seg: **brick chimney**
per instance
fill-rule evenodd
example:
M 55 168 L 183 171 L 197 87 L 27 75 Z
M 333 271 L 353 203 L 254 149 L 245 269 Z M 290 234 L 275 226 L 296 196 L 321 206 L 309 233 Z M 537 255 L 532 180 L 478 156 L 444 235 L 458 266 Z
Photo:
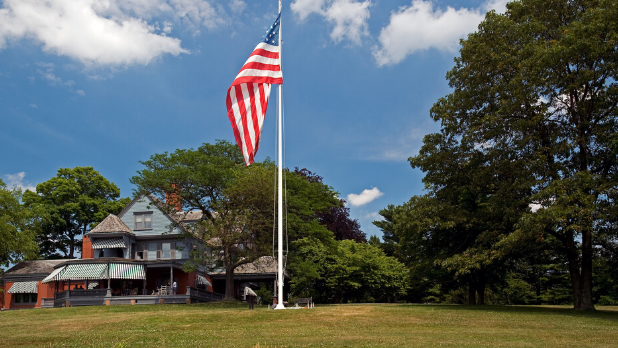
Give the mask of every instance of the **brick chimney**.
M 178 184 L 172 184 L 172 192 L 170 192 L 166 193 L 166 203 L 174 206 L 175 210 L 179 212 L 182 212 L 182 202 L 180 198 L 177 193 L 178 188 Z

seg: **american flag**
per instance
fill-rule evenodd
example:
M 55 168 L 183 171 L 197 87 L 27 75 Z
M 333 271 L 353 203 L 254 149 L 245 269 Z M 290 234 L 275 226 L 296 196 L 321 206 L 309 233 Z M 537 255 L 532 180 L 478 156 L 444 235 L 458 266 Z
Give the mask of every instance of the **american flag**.
M 254 162 L 254 157 L 259 147 L 260 137 L 269 99 L 271 84 L 282 84 L 282 78 L 279 41 L 280 13 L 272 26 L 268 29 L 248 59 L 243 66 L 228 90 L 227 97 L 227 104 L 228 116 L 232 125 L 236 141 L 244 157 L 244 161 L 247 166 Z

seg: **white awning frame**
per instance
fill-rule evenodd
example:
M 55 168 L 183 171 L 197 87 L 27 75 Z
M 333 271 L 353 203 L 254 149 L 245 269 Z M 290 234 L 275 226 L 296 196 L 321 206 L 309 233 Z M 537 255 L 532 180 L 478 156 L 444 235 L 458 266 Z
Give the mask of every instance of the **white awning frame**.
M 204 276 L 198 275 L 197 276 L 197 284 L 200 284 L 208 286 L 212 286 L 212 285 Z
M 56 269 L 49 275 L 42 280 L 42 283 L 47 283 L 60 280 L 60 277 L 65 270 L 66 270 L 66 266 L 62 266 L 62 267 Z

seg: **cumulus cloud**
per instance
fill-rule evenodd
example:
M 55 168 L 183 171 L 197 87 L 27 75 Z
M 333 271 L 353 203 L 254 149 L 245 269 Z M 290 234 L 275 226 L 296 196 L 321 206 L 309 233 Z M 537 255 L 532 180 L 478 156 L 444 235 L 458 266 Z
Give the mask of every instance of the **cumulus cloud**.
M 19 188 L 23 191 L 28 190 L 36 192 L 35 186 L 25 181 L 26 172 L 20 172 L 15 174 L 9 174 L 5 175 L 6 182 L 5 182 L 8 188 Z
M 484 18 L 485 12 L 494 9 L 498 12 L 505 12 L 507 0 L 490 0 L 477 9 L 460 8 L 456 9 L 449 7 L 445 9 L 435 8 L 432 0 L 413 0 L 410 6 L 404 6 L 395 11 L 391 15 L 389 24 L 381 30 L 379 38 L 379 46 L 374 47 L 373 54 L 378 66 L 397 64 L 410 55 L 423 50 L 434 49 L 451 52 L 457 51 L 459 45 L 459 40 L 477 29 L 478 25 Z
M 169 11 L 176 17 L 208 27 L 215 27 L 220 20 L 212 6 L 207 1 L 189 0 L 172 0 L 168 3 L 163 1 L 131 0 L 83 0 L 79 1 L 69 0 L 4 0 L 4 7 L 0 9 L 0 49 L 6 48 L 7 41 L 31 38 L 41 43 L 44 51 L 71 58 L 80 62 L 87 66 L 124 66 L 134 64 L 147 64 L 152 60 L 164 54 L 178 55 L 189 52 L 182 48 L 180 40 L 155 32 L 155 26 L 148 24 L 143 18 Z
M 347 195 L 347 201 L 353 206 L 360 206 L 368 203 L 374 200 L 383 195 L 383 193 L 379 191 L 378 187 L 375 187 L 371 189 L 365 189 L 359 194 L 354 194 L 352 193 Z
M 370 13 L 369 8 L 371 4 L 370 0 L 365 1 L 349 0 L 295 0 L 290 6 L 293 12 L 299 17 L 301 21 L 305 19 L 310 15 L 315 13 L 321 16 L 331 25 L 332 29 L 330 36 L 333 41 L 338 43 L 344 40 L 348 40 L 355 44 L 360 44 L 362 36 L 368 36 L 368 26 L 367 22 L 370 17 Z

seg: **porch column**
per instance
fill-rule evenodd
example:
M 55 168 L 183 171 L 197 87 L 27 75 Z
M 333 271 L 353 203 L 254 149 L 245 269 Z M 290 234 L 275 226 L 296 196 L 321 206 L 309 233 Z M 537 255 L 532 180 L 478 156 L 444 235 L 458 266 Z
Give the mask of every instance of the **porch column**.
M 112 297 L 111 286 L 111 281 L 109 269 L 109 262 L 107 265 L 107 283 L 108 281 L 107 288 L 107 292 L 106 297 Z M 106 299 L 106 303 L 107 305 L 107 301 Z
M 146 265 L 144 265 L 144 274 L 145 278 L 143 280 L 143 287 L 142 294 L 144 295 L 148 295 L 147 287 L 147 283 L 146 279 L 147 269 Z
M 173 278 L 173 264 L 171 264 L 170 269 L 170 286 L 172 285 L 174 281 Z M 168 289 L 168 293 L 171 293 L 173 296 L 173 291 L 170 289 Z

